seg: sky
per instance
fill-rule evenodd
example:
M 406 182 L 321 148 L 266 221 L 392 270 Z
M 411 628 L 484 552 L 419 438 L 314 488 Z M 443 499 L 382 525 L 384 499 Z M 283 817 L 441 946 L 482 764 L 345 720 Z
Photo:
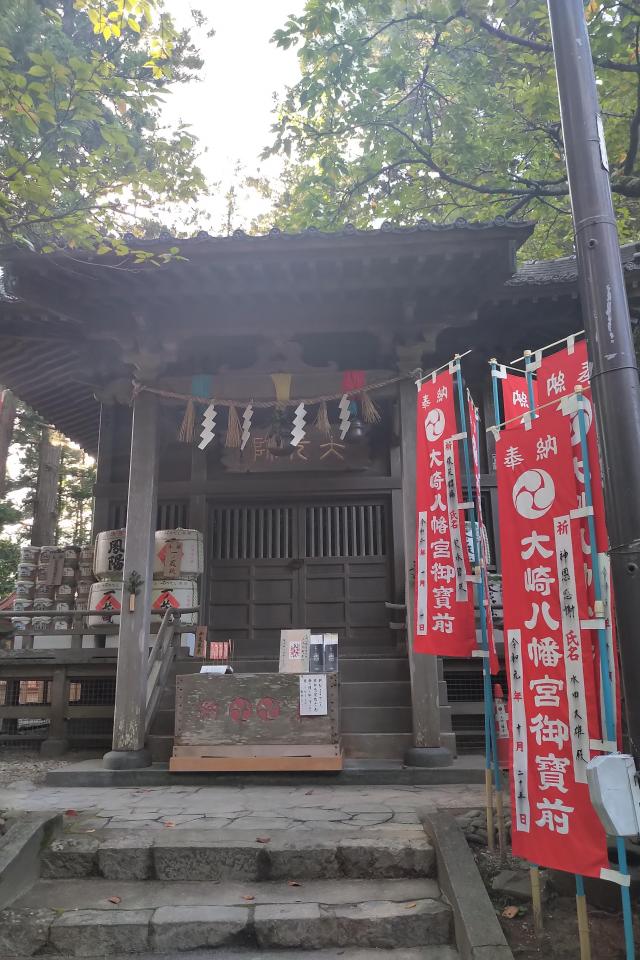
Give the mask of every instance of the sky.
M 271 142 L 270 127 L 273 120 L 274 93 L 281 94 L 287 85 L 295 82 L 299 74 L 295 47 L 284 51 L 269 42 L 274 31 L 284 26 L 288 15 L 302 13 L 305 0 L 245 0 L 241 3 L 225 0 L 165 0 L 165 5 L 179 26 L 192 24 L 189 12 L 193 5 L 205 14 L 216 35 L 207 39 L 206 31 L 192 30 L 205 63 L 200 80 L 177 88 L 167 99 L 163 114 L 169 123 L 183 121 L 190 124 L 202 147 L 201 166 L 210 182 L 221 184 L 203 205 L 213 221 L 204 227 L 215 233 L 221 232 L 226 218 L 225 194 L 234 179 L 234 170 L 239 162 L 245 175 L 254 175 L 259 171 L 262 176 L 277 178 L 281 163 L 280 158 L 259 159 L 260 151 Z M 241 196 L 241 208 L 233 226 L 246 228 L 253 217 L 265 210 L 265 203 L 255 194 Z
M 211 197 L 204 200 L 200 225 L 214 233 L 222 233 L 226 218 L 225 194 L 235 177 L 234 171 L 239 162 L 246 176 L 259 174 L 276 179 L 281 166 L 280 157 L 261 162 L 259 156 L 263 148 L 269 144 L 274 94 L 281 94 L 287 85 L 295 82 L 298 76 L 298 62 L 295 49 L 284 51 L 269 42 L 274 31 L 284 25 L 288 15 L 302 13 L 305 0 L 243 0 L 242 5 L 235 0 L 165 0 L 165 5 L 179 26 L 192 26 L 190 11 L 193 5 L 208 17 L 208 29 L 191 31 L 205 63 L 198 80 L 175 88 L 166 101 L 163 113 L 168 124 L 188 123 L 198 138 L 202 150 L 200 164 L 210 182 L 220 184 Z M 246 228 L 254 218 L 269 206 L 253 192 L 239 194 L 240 209 L 232 226 Z M 9 476 L 16 477 L 21 465 L 14 452 L 8 462 Z M 17 528 L 5 527 L 5 535 L 11 536 Z M 212 27 L 216 34 L 209 39 L 206 34 Z M 23 497 L 17 494 L 11 497 L 18 504 Z

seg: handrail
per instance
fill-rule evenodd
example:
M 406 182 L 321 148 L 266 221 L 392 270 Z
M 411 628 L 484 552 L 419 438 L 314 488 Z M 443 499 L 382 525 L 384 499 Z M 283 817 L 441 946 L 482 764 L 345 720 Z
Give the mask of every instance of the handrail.
M 165 613 L 163 620 L 156 636 L 149 655 L 147 670 L 145 729 L 145 734 L 149 732 L 159 704 L 161 694 L 172 662 L 175 656 L 174 636 L 180 617 L 176 610 L 169 609 Z

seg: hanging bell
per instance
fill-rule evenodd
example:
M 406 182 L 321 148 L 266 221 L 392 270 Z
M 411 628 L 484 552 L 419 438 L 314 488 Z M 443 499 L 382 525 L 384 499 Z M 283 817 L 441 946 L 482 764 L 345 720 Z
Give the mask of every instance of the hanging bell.
M 355 417 L 351 420 L 349 429 L 345 437 L 346 442 L 353 445 L 361 445 L 366 441 L 368 432 L 367 427 L 359 417 Z

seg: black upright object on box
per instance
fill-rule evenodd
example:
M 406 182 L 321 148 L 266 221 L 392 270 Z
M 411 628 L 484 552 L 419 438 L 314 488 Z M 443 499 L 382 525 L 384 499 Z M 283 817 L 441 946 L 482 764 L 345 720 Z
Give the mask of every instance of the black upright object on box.
M 319 674 L 324 672 L 324 634 L 311 634 L 309 648 L 309 672 L 312 674 Z
M 338 671 L 338 634 L 328 633 L 324 633 L 324 673 L 334 673 Z

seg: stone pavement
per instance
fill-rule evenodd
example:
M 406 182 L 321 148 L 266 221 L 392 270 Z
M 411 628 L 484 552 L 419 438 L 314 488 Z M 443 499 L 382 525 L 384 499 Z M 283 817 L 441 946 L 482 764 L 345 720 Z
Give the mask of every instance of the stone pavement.
M 174 828 L 268 830 L 295 830 L 325 827 L 335 832 L 395 824 L 413 824 L 418 822 L 417 810 L 428 809 L 464 810 L 483 806 L 485 788 L 480 785 L 414 786 L 345 786 L 335 785 L 304 787 L 224 785 L 195 787 L 183 786 L 141 788 L 65 788 L 15 781 L 11 786 L 0 788 L 0 811 L 55 811 L 66 813 L 65 824 L 67 829 L 82 831 L 105 828 L 162 830 Z

